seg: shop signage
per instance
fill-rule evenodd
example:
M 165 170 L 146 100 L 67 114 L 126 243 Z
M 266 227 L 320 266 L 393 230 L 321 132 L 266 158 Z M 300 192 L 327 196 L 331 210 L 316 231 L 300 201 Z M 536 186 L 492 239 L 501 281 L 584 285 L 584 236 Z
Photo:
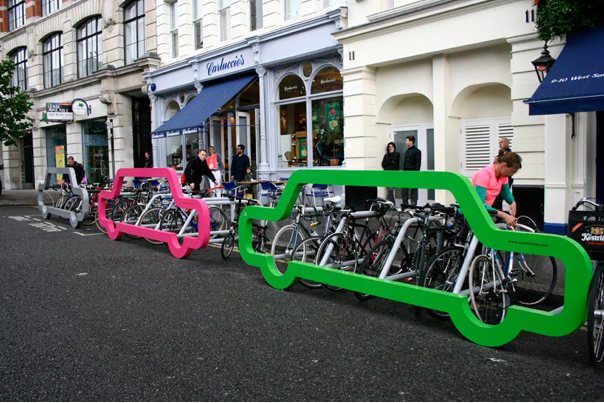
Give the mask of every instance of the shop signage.
M 167 137 L 172 137 L 181 135 L 180 130 L 169 130 L 171 131 L 167 131 L 166 134 Z
M 212 76 L 213 74 L 226 72 L 234 70 L 238 67 L 242 67 L 245 63 L 245 59 L 242 53 L 229 60 L 223 57 L 220 61 L 211 61 L 206 64 L 207 75 Z
M 90 108 L 85 100 L 81 99 L 74 99 L 71 104 L 72 106 L 72 110 L 75 115 L 80 116 L 89 115 L 90 113 Z
M 73 121 L 74 117 L 71 103 L 46 103 L 46 121 Z
M 196 128 L 190 128 L 182 129 L 182 134 L 184 135 L 195 134 L 199 133 L 199 132 L 198 128 L 194 127 Z

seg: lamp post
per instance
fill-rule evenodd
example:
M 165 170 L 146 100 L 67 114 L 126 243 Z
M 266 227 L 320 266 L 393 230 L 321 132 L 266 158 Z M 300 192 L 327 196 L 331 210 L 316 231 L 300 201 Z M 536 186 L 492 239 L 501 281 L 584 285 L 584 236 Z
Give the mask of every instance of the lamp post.
M 556 60 L 552 57 L 547 49 L 547 43 L 545 43 L 540 57 L 536 59 L 531 62 L 534 67 L 540 83 L 541 83 L 550 69 L 553 65 Z

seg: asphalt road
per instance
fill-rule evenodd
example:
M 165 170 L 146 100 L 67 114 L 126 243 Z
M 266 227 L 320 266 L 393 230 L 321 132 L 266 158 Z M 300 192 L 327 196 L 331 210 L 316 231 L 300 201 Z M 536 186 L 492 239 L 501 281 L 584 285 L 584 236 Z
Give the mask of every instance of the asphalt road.
M 187 260 L 174 259 L 165 246 L 152 246 L 141 240 L 112 241 L 93 227 L 75 231 L 62 219 L 43 221 L 37 209 L 29 207 L 0 207 L 0 265 L 3 279 L 0 283 L 0 377 L 0 399 L 4 401 L 312 401 L 575 401 L 603 401 L 603 371 L 591 367 L 584 328 L 559 339 L 526 333 L 501 348 L 485 348 L 465 340 L 451 323 L 438 321 L 408 305 L 380 299 L 359 302 L 351 293 L 304 289 L 300 284 L 287 291 L 274 290 L 265 283 L 258 269 L 244 263 L 237 252 L 225 262 L 215 247 L 195 251 Z

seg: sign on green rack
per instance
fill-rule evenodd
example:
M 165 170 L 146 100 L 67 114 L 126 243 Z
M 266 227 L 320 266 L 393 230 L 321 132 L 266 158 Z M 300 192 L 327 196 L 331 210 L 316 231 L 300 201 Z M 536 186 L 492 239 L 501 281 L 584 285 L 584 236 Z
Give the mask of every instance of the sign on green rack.
M 494 224 L 468 179 L 459 174 L 448 172 L 378 171 L 360 171 L 348 170 L 338 171 L 298 170 L 292 174 L 277 206 L 273 208 L 254 206 L 245 207 L 239 223 L 239 244 L 242 256 L 246 263 L 260 268 L 265 280 L 272 286 L 279 289 L 286 289 L 302 278 L 430 309 L 448 312 L 457 329 L 467 338 L 475 343 L 487 346 L 498 346 L 511 342 L 522 330 L 549 336 L 563 336 L 573 332 L 583 323 L 585 318 L 588 289 L 592 274 L 591 260 L 583 248 L 570 238 L 556 235 L 527 233 L 500 230 Z M 500 325 L 487 325 L 476 318 L 468 302 L 468 297 L 409 284 L 380 279 L 312 264 L 292 261 L 284 274 L 278 272 L 271 255 L 254 252 L 252 246 L 252 220 L 278 221 L 288 218 L 303 185 L 308 183 L 357 186 L 399 187 L 449 190 L 457 200 L 475 234 L 483 245 L 501 250 L 556 257 L 562 261 L 566 269 L 564 296 L 564 307 L 558 314 L 512 305 Z

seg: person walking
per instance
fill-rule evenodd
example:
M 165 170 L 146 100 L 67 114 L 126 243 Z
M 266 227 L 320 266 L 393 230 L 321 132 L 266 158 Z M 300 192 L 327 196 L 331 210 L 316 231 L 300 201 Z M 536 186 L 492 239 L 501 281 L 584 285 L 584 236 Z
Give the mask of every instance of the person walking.
M 221 156 L 215 152 L 215 148 L 211 145 L 208 149 L 208 154 L 207 159 L 208 166 L 214 175 L 217 180 L 216 182 L 210 181 L 210 187 L 212 188 L 222 186 L 222 180 L 225 169 Z M 216 189 L 215 192 L 216 197 L 222 197 L 222 189 Z
M 233 183 L 237 186 L 239 182 L 244 180 L 246 173 L 246 167 L 251 166 L 249 158 L 245 153 L 244 155 L 245 146 L 242 144 L 238 144 L 236 150 L 236 154 L 233 158 L 231 165 L 231 179 Z
M 184 171 L 184 174 L 187 182 L 192 190 L 197 191 L 201 190 L 201 184 L 204 174 L 210 181 L 216 182 L 216 178 L 212 172 L 209 168 L 206 160 L 207 156 L 207 151 L 204 149 L 200 149 L 197 154 L 197 156 L 189 161 Z
M 403 171 L 419 171 L 421 167 L 421 152 L 415 145 L 416 138 L 411 135 L 406 137 L 405 142 L 408 148 L 405 154 L 403 165 Z M 417 205 L 418 195 L 418 188 L 402 188 L 402 203 L 404 204 Z
M 394 142 L 389 142 L 387 146 L 386 154 L 384 156 L 382 162 L 382 166 L 384 170 L 393 170 L 397 171 L 400 170 L 400 153 L 396 152 L 396 146 Z M 395 187 L 387 187 L 387 199 L 396 205 Z

